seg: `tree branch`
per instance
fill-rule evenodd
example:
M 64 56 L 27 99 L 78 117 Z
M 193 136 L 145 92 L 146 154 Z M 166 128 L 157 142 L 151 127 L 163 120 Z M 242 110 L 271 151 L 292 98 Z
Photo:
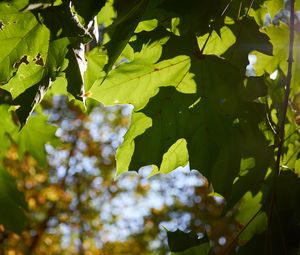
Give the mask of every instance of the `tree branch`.
M 289 50 L 288 65 L 288 69 L 286 81 L 285 94 L 285 100 L 283 106 L 282 114 L 278 121 L 277 132 L 275 136 L 275 145 L 277 148 L 277 153 L 275 165 L 274 170 L 274 177 L 270 200 L 270 206 L 268 216 L 269 216 L 268 221 L 268 228 L 266 234 L 266 245 L 268 245 L 268 235 L 271 231 L 270 228 L 273 216 L 274 216 L 273 211 L 276 206 L 276 195 L 277 183 L 278 177 L 280 173 L 280 167 L 281 159 L 283 155 L 284 140 L 285 132 L 285 126 L 287 110 L 288 109 L 290 92 L 292 76 L 293 55 L 294 39 L 294 35 L 295 9 L 294 11 L 295 0 L 290 0 L 290 22 L 289 45 Z M 268 250 L 272 248 L 272 245 L 268 246 L 269 248 Z M 282 240 L 284 244 L 285 247 L 284 239 Z

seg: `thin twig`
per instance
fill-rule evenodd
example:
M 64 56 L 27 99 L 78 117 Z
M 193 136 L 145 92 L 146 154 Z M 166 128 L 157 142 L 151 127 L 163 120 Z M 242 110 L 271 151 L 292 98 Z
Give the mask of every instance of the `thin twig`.
M 284 164 L 285 167 L 293 157 L 299 152 L 300 146 L 300 145 L 299 145 L 292 154 L 287 160 Z
M 253 220 L 258 216 L 262 209 L 262 206 L 250 219 L 246 224 L 239 232 L 230 243 L 225 250 L 223 254 L 224 255 L 228 254 L 232 249 L 234 245 L 237 241 L 240 236 L 246 229 Z
M 204 43 L 200 51 L 200 54 L 203 54 L 205 48 L 212 34 L 213 30 L 213 28 L 211 28 L 209 34 Z M 230 0 L 223 10 L 220 16 L 221 17 L 223 17 L 224 13 L 225 14 L 233 0 Z
M 285 136 L 284 141 L 287 141 L 291 136 L 300 131 L 300 126 L 298 126 L 293 132 L 286 137 Z
M 288 67 L 287 80 L 285 90 L 285 101 L 283 105 L 282 117 L 281 122 L 279 119 L 278 126 L 278 136 L 276 136 L 278 147 L 276 162 L 275 169 L 275 176 L 278 176 L 280 172 L 280 164 L 281 158 L 283 154 L 283 149 L 285 130 L 285 125 L 287 110 L 289 102 L 290 89 L 291 85 L 292 73 L 293 55 L 294 39 L 294 21 L 295 17 L 294 10 L 294 4 L 295 0 L 291 0 L 290 19 L 290 29 L 289 50 Z
M 272 212 L 276 203 L 276 195 L 277 183 L 278 177 L 280 173 L 280 165 L 281 159 L 283 155 L 283 151 L 284 141 L 286 116 L 289 102 L 290 91 L 292 75 L 293 56 L 294 38 L 294 27 L 295 13 L 294 8 L 295 0 L 291 0 L 290 5 L 290 23 L 289 46 L 288 68 L 286 83 L 285 92 L 285 100 L 283 105 L 283 109 L 281 119 L 279 118 L 277 129 L 277 134 L 275 137 L 275 145 L 277 148 L 277 153 L 275 165 L 274 170 L 274 175 L 273 186 L 271 194 L 271 199 L 269 212 L 268 227 L 267 233 L 269 232 L 273 216 Z M 267 241 L 269 239 L 266 239 L 266 243 Z

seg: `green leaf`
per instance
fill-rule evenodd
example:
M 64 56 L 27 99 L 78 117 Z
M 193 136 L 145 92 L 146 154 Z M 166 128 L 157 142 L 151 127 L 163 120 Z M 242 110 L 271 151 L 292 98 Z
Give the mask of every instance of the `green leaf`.
M 151 119 L 140 112 L 136 113 L 133 112 L 131 120 L 131 125 L 124 137 L 124 141 L 118 149 L 116 153 L 117 167 L 116 177 L 121 174 L 127 171 L 128 171 L 132 155 L 133 155 L 135 147 L 134 140 L 136 137 L 144 133 L 147 128 L 151 127 L 152 123 Z
M 16 185 L 14 178 L 7 173 L 5 169 L 4 170 L 0 163 L 0 202 L 1 206 L 0 215 L 0 224 L 3 224 L 6 230 L 15 232 L 21 235 L 21 231 L 24 229 L 26 221 L 25 211 L 24 211 L 27 207 L 23 193 L 19 192 Z
M 159 6 L 158 11 L 167 13 L 166 16 L 170 21 L 170 17 L 174 17 L 178 18 L 179 22 L 178 28 L 181 35 L 188 33 L 196 33 L 200 35 L 206 34 L 210 24 L 213 20 L 218 19 L 222 11 L 220 1 L 216 0 L 208 0 L 196 1 L 192 0 L 180 1 L 164 0 Z
M 139 33 L 143 31 L 151 31 L 157 27 L 158 23 L 157 19 L 151 19 L 153 20 L 149 20 L 141 21 L 136 28 L 134 32 L 137 33 Z
M 115 8 L 118 14 L 117 19 L 113 25 L 111 39 L 106 46 L 108 54 L 108 62 L 104 69 L 107 72 L 109 72 L 118 58 L 129 41 L 140 21 L 147 7 L 149 0 L 143 0 L 139 1 L 133 0 L 124 2 L 121 0 L 115 2 Z
M 266 96 L 268 92 L 267 84 L 266 84 L 264 76 L 260 76 L 258 77 L 249 77 L 244 81 L 245 90 L 243 94 L 243 99 L 247 101 L 251 101 L 255 100 L 260 97 Z
M 258 251 L 262 251 L 265 249 L 266 245 L 265 234 L 261 234 L 253 237 L 246 245 L 239 247 L 237 254 L 240 255 L 252 255 L 256 253 Z
M 154 165 L 159 166 L 170 163 L 171 161 L 163 163 L 163 155 L 169 150 L 173 150 L 176 148 L 176 143 L 179 138 L 186 138 L 185 131 L 189 131 L 186 126 L 186 122 L 190 121 L 188 113 L 189 108 L 197 99 L 196 95 L 181 94 L 171 87 L 160 88 L 160 93 L 155 97 L 150 99 L 150 101 L 146 107 L 141 111 L 146 115 L 152 118 L 152 127 L 146 130 L 146 131 L 143 135 L 139 136 L 135 139 L 135 149 L 129 168 L 131 170 L 136 170 L 145 165 Z M 184 159 L 188 156 L 184 154 L 179 157 L 172 160 L 171 166 L 175 168 L 182 165 Z M 143 148 L 144 153 L 139 153 L 140 150 L 144 143 L 148 146 Z M 172 144 L 175 146 L 171 149 Z M 168 169 L 168 171 L 173 170 L 173 169 Z
M 300 176 L 300 159 L 297 159 L 295 163 L 295 171 L 299 178 Z
M 26 125 L 20 132 L 13 135 L 13 138 L 18 145 L 18 149 L 20 154 L 22 155 L 27 152 L 34 156 L 38 161 L 40 165 L 45 166 L 47 161 L 46 162 L 46 157 L 45 144 L 50 143 L 57 146 L 59 140 L 55 135 L 56 127 L 52 126 L 47 123 L 48 117 L 43 115 L 38 115 L 31 117 Z
M 221 115 L 223 110 L 225 115 L 234 110 L 234 98 L 230 89 L 226 94 L 226 86 L 234 86 L 232 82 L 235 76 L 228 76 L 228 70 L 217 69 L 221 72 L 218 75 L 209 74 L 209 71 L 202 70 L 203 77 L 203 84 L 207 90 L 206 95 L 206 100 L 201 99 L 199 103 L 189 109 L 189 107 L 195 103 L 198 97 L 194 95 L 185 95 L 177 92 L 173 89 L 169 88 L 161 89 L 159 94 L 148 102 L 148 106 L 141 111 L 154 120 L 151 129 L 148 129 L 145 135 L 138 137 L 135 142 L 136 147 L 130 168 L 137 170 L 144 165 L 153 164 L 158 166 L 161 164 L 162 156 L 169 148 L 173 144 L 180 138 L 187 138 L 191 167 L 199 170 L 209 176 L 211 165 L 217 155 L 216 152 L 220 150 L 220 142 L 224 139 L 222 134 L 231 129 L 230 117 L 227 121 L 227 117 Z M 216 71 L 218 63 L 217 59 L 207 57 L 207 60 L 203 60 L 202 65 L 208 68 L 211 64 Z M 143 147 L 143 151 L 147 142 L 151 143 L 146 147 L 152 150 L 140 156 L 139 150 Z M 222 77 L 226 77 L 220 74 L 224 71 L 228 80 L 228 84 Z M 205 132 L 207 123 L 211 123 L 210 130 Z M 223 84 L 225 86 L 219 89 L 215 84 Z M 218 101 L 227 98 L 223 105 Z M 212 132 L 211 140 L 207 132 Z M 228 128 L 224 127 L 228 122 Z M 229 131 L 225 136 L 229 136 Z
M 84 18 L 85 22 L 85 24 L 88 24 L 97 14 L 105 4 L 107 2 L 104 0 L 87 0 L 83 1 L 79 0 L 74 0 L 73 3 L 76 11 L 80 16 Z
M 12 77 L 8 83 L 1 87 L 5 89 L 11 93 L 12 97 L 12 99 L 14 99 L 24 92 L 25 90 L 29 88 L 33 85 L 38 83 L 42 78 L 44 73 L 44 67 L 40 65 L 38 65 L 34 62 L 30 61 L 28 64 L 22 63 L 19 68 L 16 75 Z
M 96 47 L 86 55 L 87 63 L 87 69 L 85 73 L 84 74 L 84 80 L 85 90 L 88 91 L 92 86 L 97 79 L 99 79 L 104 76 L 104 73 L 100 71 L 102 70 L 107 60 L 107 57 L 102 50 L 97 47 Z
M 3 89 L 0 86 L 0 105 L 3 104 L 10 104 L 8 105 L 12 104 L 12 98 L 11 94 L 7 91 Z
M 284 2 L 285 4 L 284 0 L 269 0 L 264 2 L 263 7 L 267 9 L 267 11 L 270 15 L 271 17 L 275 17 L 275 16 L 280 10 L 284 8 Z
M 261 209 L 262 205 L 262 192 L 259 193 L 254 196 L 249 192 L 247 192 L 242 199 L 236 217 L 236 219 L 242 227 L 247 226 L 239 237 L 239 243 L 243 244 L 250 240 L 255 234 L 261 234 L 266 228 L 268 219 L 266 213 L 262 212 L 259 213 L 255 216 L 255 214 Z M 253 219 L 254 215 L 256 218 Z M 247 224 L 250 222 L 248 226 Z
M 262 114 L 254 108 L 249 108 L 249 116 L 244 120 L 248 120 L 240 126 L 240 132 L 243 136 L 239 138 L 243 145 L 243 158 L 253 158 L 255 164 L 252 168 L 248 169 L 241 168 L 236 178 L 232 187 L 232 191 L 230 195 L 227 200 L 227 207 L 230 208 L 236 203 L 238 202 L 242 195 L 249 191 L 254 195 L 258 193 L 263 183 L 269 167 L 273 159 L 274 151 L 273 145 L 271 147 L 263 134 L 258 128 L 255 123 L 255 122 L 260 120 L 256 117 Z
M 86 61 L 84 55 L 84 45 L 82 44 L 77 48 L 71 48 L 68 52 L 66 56 L 67 60 L 69 61 L 68 66 L 65 71 L 66 75 L 67 83 L 67 89 L 76 99 L 81 100 L 85 103 L 85 100 L 83 96 L 84 94 L 84 73 L 86 69 Z
M 16 98 L 13 101 L 13 105 L 16 105 L 17 109 L 16 112 L 19 120 L 21 124 L 21 128 L 24 128 L 23 127 L 29 118 L 30 115 L 33 111 L 36 106 L 37 105 L 41 102 L 45 94 L 49 88 L 50 80 L 47 76 L 37 84 L 27 89 L 21 94 Z
M 65 56 L 68 50 L 67 47 L 70 41 L 66 38 L 62 38 L 50 42 L 46 58 L 43 58 L 39 55 L 29 62 L 21 63 L 17 73 L 3 88 L 11 92 L 13 96 L 13 104 L 18 106 L 17 115 L 20 121 L 22 128 L 37 104 L 41 101 L 51 85 L 50 79 L 55 80 L 58 75 L 65 69 Z M 24 61 L 27 61 L 27 57 Z
M 2 11 L 2 7 L 8 15 L 9 12 L 11 14 L 15 14 L 26 7 L 28 3 L 29 0 L 8 0 L 10 1 L 5 0 L 1 0 L 0 3 L 0 8 Z
M 52 6 L 46 9 L 41 9 L 34 11 L 34 12 L 41 23 L 42 22 L 51 32 L 51 40 L 54 40 L 65 37 L 69 38 L 70 42 L 75 46 L 80 43 L 87 43 L 92 40 L 92 37 L 88 30 L 81 24 L 78 17 L 76 13 L 73 12 L 72 6 L 67 3 L 67 0 L 64 4 L 57 6 Z
M 64 22 L 54 29 L 53 27 L 56 23 L 49 24 L 53 19 L 46 15 L 49 11 L 57 14 L 56 18 L 65 19 L 72 16 L 73 25 L 77 27 L 79 23 L 74 20 L 71 12 L 67 7 L 61 6 L 54 6 L 47 8 L 47 12 L 43 10 L 36 11 L 34 16 L 31 12 L 19 13 L 14 6 L 1 5 L 2 9 L 13 14 L 9 16 L 0 12 L 0 20 L 3 20 L 4 25 L 9 24 L 0 31 L 0 41 L 3 40 L 5 51 L 1 54 L 5 54 L 0 61 L 8 67 L 11 66 L 6 75 L 6 79 L 10 78 L 13 71 L 17 73 L 3 88 L 11 92 L 13 99 L 12 105 L 18 105 L 17 114 L 21 123 L 21 127 L 23 127 L 34 108 L 43 98 L 53 80 L 67 67 L 65 59 L 70 41 L 67 37 L 56 39 L 56 31 L 63 27 L 63 36 L 75 37 L 73 36 L 86 37 L 84 29 L 80 27 L 77 29 L 70 30 L 71 26 Z M 73 81 L 73 86 L 69 86 L 69 90 L 79 98 L 78 94 L 83 95 L 78 92 L 82 87 L 82 83 L 79 79 L 75 79 L 76 83 Z M 74 70 L 79 69 L 78 64 L 71 60 L 67 74 L 70 76 L 70 69 Z M 50 31 L 45 27 L 47 26 L 52 29 L 51 34 L 52 40 L 50 41 Z M 73 80 L 78 76 L 72 75 Z M 5 71 L 0 73 L 5 74 Z
M 116 13 L 113 7 L 113 4 L 111 0 L 107 0 L 103 8 L 101 10 L 97 15 L 97 18 L 98 24 L 104 25 L 102 26 L 107 27 L 112 24 L 113 21 L 116 17 Z
M 195 84 L 190 73 L 189 75 L 190 59 L 186 56 L 178 56 L 172 59 L 162 61 L 154 64 L 158 59 L 160 55 L 161 46 L 157 43 L 143 49 L 141 53 L 138 54 L 132 62 L 122 64 L 110 72 L 105 80 L 100 79 L 95 82 L 90 90 L 90 97 L 106 105 L 121 104 L 133 104 L 137 110 L 145 106 L 150 98 L 156 94 L 161 86 L 172 86 L 176 87 L 178 91 L 189 93 L 195 92 Z
M 29 2 L 27 6 L 23 8 L 22 7 L 22 11 L 30 11 L 38 9 L 45 9 L 54 6 L 62 4 L 62 1 L 60 0 L 29 0 Z
M 0 114 L 2 121 L 1 120 L 0 131 L 0 142 L 1 140 L 0 147 L 0 161 L 1 161 L 3 156 L 5 156 L 5 153 L 6 151 L 9 147 L 11 143 L 7 134 L 10 134 L 16 131 L 16 127 L 12 121 L 11 112 L 8 111 L 9 107 L 8 105 L 0 105 Z
M 21 157 L 27 152 L 28 152 L 38 160 L 39 164 L 45 167 L 46 159 L 45 144 L 49 143 L 53 145 L 58 145 L 59 141 L 55 134 L 57 128 L 51 125 L 47 121 L 48 117 L 40 114 L 36 115 L 29 119 L 29 120 L 25 127 L 18 133 L 18 127 L 13 123 L 11 112 L 8 112 L 9 106 L 5 105 L 0 105 L 0 113 L 3 119 L 2 124 L 0 127 L 0 137 L 1 141 L 0 148 L 6 150 L 10 145 L 12 140 L 18 147 L 18 150 Z M 2 149 L 0 155 L 1 156 Z
M 153 170 L 151 174 L 159 173 L 163 173 L 166 174 L 172 171 L 178 167 L 178 166 L 182 166 L 183 167 L 187 165 L 188 161 L 188 156 L 187 143 L 185 139 L 181 138 L 182 139 L 179 139 L 169 148 L 167 152 L 163 154 L 163 156 L 161 164 L 159 169 L 155 168 Z
M 258 25 L 253 18 L 246 17 L 232 25 L 227 25 L 235 35 L 237 39 L 236 43 L 223 55 L 229 61 L 235 65 L 240 69 L 242 73 L 245 73 L 246 66 L 248 65 L 248 57 L 249 53 L 255 50 L 263 53 L 268 55 L 272 55 L 272 45 L 269 41 L 268 36 L 260 31 Z
M 48 49 L 50 34 L 49 30 L 46 27 L 39 23 L 35 16 L 31 12 L 19 13 L 16 10 L 13 6 L 8 6 L 4 3 L 0 3 L 0 19 L 3 24 L 3 27 L 0 31 L 0 42 L 1 46 L 0 53 L 0 82 L 7 82 L 10 77 L 11 77 L 21 63 L 23 57 L 26 56 L 31 59 L 35 58 L 38 54 L 42 59 L 46 58 Z
M 52 40 L 49 45 L 49 51 L 48 49 L 47 59 L 46 63 L 47 71 L 52 81 L 54 81 L 59 74 L 66 69 L 67 66 L 66 55 L 68 51 L 68 46 L 70 43 L 69 39 L 65 37 L 62 38 L 54 40 Z
M 171 252 L 182 252 L 189 249 L 189 248 L 201 245 L 201 244 L 209 242 L 207 236 L 203 237 L 205 238 L 200 239 L 196 233 L 192 232 L 192 231 L 187 233 L 183 232 L 178 229 L 175 232 L 167 231 L 168 244 Z
M 254 65 L 255 71 L 257 75 L 261 75 L 265 72 L 272 74 L 278 67 L 286 76 L 288 67 L 288 49 L 287 45 L 289 45 L 289 27 L 285 24 L 282 21 L 279 26 L 271 25 L 263 29 L 268 36 L 273 46 L 273 57 L 269 56 L 256 52 L 255 51 L 255 55 L 257 59 Z M 298 64 L 294 62 L 292 72 L 292 84 L 291 82 L 292 95 L 299 92 L 300 72 L 300 68 Z M 300 57 L 300 50 L 298 46 L 300 42 L 300 33 L 296 31 L 295 32 L 294 54 L 293 59 L 297 62 Z
M 272 240 L 272 253 L 276 255 L 285 254 L 297 254 L 298 248 L 299 250 L 300 237 L 298 233 L 300 232 L 300 207 L 299 203 L 300 197 L 300 178 L 293 172 L 289 170 L 285 171 L 281 171 L 278 177 L 277 182 L 275 193 L 276 200 L 276 204 L 273 204 L 275 211 L 273 211 L 274 215 L 269 218 L 268 227 L 268 240 Z M 267 214 L 271 205 L 270 203 L 275 203 L 271 198 L 265 208 Z
M 182 252 L 172 252 L 171 255 L 209 255 L 210 253 L 210 244 L 207 242 L 195 247 L 193 247 L 189 249 Z
M 249 189 L 256 193 L 268 169 L 272 151 L 268 147 L 268 143 L 259 128 L 259 124 L 264 118 L 264 106 L 247 101 L 242 101 L 243 95 L 248 91 L 244 89 L 239 73 L 236 69 L 225 61 L 212 56 L 206 56 L 196 64 L 193 70 L 198 70 L 196 78 L 199 88 L 200 95 L 180 93 L 171 87 L 161 88 L 158 94 L 151 98 L 147 106 L 139 111 L 152 119 L 152 123 L 147 117 L 140 118 L 138 122 L 133 121 L 117 154 L 118 174 L 128 170 L 136 170 L 147 165 L 154 165 L 153 173 L 160 172 L 159 167 L 168 172 L 177 167 L 184 165 L 188 156 L 191 169 L 197 169 L 211 181 L 214 187 L 215 191 L 230 199 L 231 206 L 239 200 Z M 235 177 L 239 175 L 241 158 L 251 158 L 255 159 L 255 166 L 245 173 L 234 183 Z M 186 153 L 185 146 L 178 147 L 178 141 L 182 141 L 186 140 L 189 157 Z M 245 184 L 249 178 L 252 182 Z M 168 156 L 173 153 L 173 158 Z M 196 100 L 201 96 L 200 101 Z
M 211 34 L 209 33 L 197 38 L 198 44 L 200 49 L 202 49 L 208 37 L 210 37 L 209 38 L 203 52 L 203 54 L 209 55 L 212 54 L 217 55 L 221 55 L 226 52 L 228 48 L 229 48 L 236 42 L 236 38 L 235 36 L 230 29 L 226 26 L 225 26 L 221 28 L 219 36 L 217 32 L 213 31 Z
M 276 255 L 287 254 L 298 254 L 300 238 L 298 234 L 300 230 L 300 208 L 299 204 L 300 194 L 300 180 L 294 172 L 288 170 L 286 171 L 281 171 L 279 177 L 278 175 L 276 190 L 275 189 L 276 204 L 271 205 L 274 207 L 273 216 L 268 221 L 268 235 L 265 233 L 254 236 L 251 240 L 247 242 L 245 246 L 240 247 L 237 254 L 242 255 L 250 255 L 259 250 L 266 249 L 265 243 L 272 240 L 272 254 Z M 248 233 L 254 230 L 254 226 L 258 227 L 257 230 L 261 231 L 265 225 L 267 219 L 264 219 L 259 225 L 259 218 L 249 230 Z M 255 197 L 253 197 L 249 205 L 244 204 L 250 211 L 254 207 L 260 207 L 255 201 Z M 265 213 L 269 213 L 270 207 L 271 207 L 270 202 L 274 203 L 274 200 L 270 199 L 264 207 Z M 246 216 L 248 214 L 246 210 L 243 210 Z M 253 207 L 250 205 L 254 202 Z M 267 251 L 271 251 L 269 247 Z M 261 214 L 257 216 L 263 215 Z

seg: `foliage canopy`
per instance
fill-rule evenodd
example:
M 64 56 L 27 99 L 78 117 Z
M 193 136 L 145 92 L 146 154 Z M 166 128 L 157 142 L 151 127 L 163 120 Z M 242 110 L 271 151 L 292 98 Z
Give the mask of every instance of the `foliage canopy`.
M 215 193 L 226 199 L 225 215 L 235 210 L 237 219 L 241 225 L 240 231 L 228 241 L 223 254 L 252 254 L 258 251 L 267 254 L 295 254 L 299 251 L 300 215 L 300 179 L 300 75 L 299 65 L 300 55 L 300 22 L 299 17 L 300 1 L 266 0 L 231 1 L 227 0 L 181 1 L 173 0 L 85 1 L 55 0 L 49 1 L 14 0 L 0 2 L 0 111 L 2 122 L 0 126 L 0 156 L 2 160 L 11 143 L 17 144 L 20 155 L 30 152 L 42 166 L 47 160 L 43 147 L 46 142 L 57 144 L 55 133 L 56 128 L 47 124 L 47 119 L 39 105 L 43 98 L 59 94 L 66 94 L 71 99 L 81 100 L 89 112 L 95 104 L 95 100 L 105 105 L 130 104 L 134 106 L 130 126 L 116 154 L 117 166 L 117 176 L 129 170 L 138 171 L 141 167 L 152 165 L 152 175 L 159 173 L 168 173 L 179 167 L 188 165 L 203 174 L 212 186 Z M 21 232 L 25 217 L 26 202 L 0 162 L 0 222 L 9 231 Z M 168 232 L 169 247 L 174 254 L 210 254 L 214 251 L 209 246 L 210 233 L 204 233 L 204 238 L 199 239 L 195 233 Z

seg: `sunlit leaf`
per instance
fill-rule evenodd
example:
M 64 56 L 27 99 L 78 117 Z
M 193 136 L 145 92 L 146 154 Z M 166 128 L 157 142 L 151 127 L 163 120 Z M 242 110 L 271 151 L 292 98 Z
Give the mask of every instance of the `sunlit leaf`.
M 242 244 L 248 241 L 256 234 L 260 234 L 266 229 L 267 225 L 267 215 L 263 212 L 259 212 L 262 206 L 262 193 L 258 193 L 256 196 L 252 196 L 250 192 L 247 192 L 243 198 L 236 217 L 237 221 L 241 224 L 241 228 L 247 227 L 245 229 L 239 237 L 239 242 Z
M 267 34 L 270 40 L 273 45 L 273 57 L 269 56 L 259 53 L 255 53 L 257 59 L 254 66 L 257 75 L 260 75 L 266 72 L 271 75 L 277 68 L 280 68 L 285 75 L 287 74 L 288 61 L 288 57 L 289 33 L 289 29 L 287 25 L 282 22 L 280 22 L 279 26 L 271 25 L 268 27 L 264 28 L 265 33 Z M 293 56 L 295 63 L 293 66 L 292 75 L 292 92 L 293 94 L 299 91 L 300 77 L 300 68 L 298 63 L 300 59 L 300 50 L 299 48 L 300 36 L 299 32 L 295 31 L 294 56 Z
M 217 32 L 213 31 L 211 35 L 209 36 L 209 33 L 197 38 L 198 44 L 200 49 L 202 49 L 208 37 L 209 37 L 209 38 L 203 52 L 203 54 L 208 54 L 206 55 L 212 54 L 217 55 L 221 55 L 226 52 L 226 50 L 230 47 L 235 43 L 236 39 L 234 35 L 228 27 L 225 26 L 221 28 L 220 33 L 220 37 L 217 33 Z
M 151 127 L 152 122 L 151 119 L 146 116 L 142 113 L 133 113 L 132 115 L 131 126 L 128 130 L 124 137 L 124 141 L 120 147 L 118 149 L 116 153 L 117 165 L 117 171 L 116 176 L 117 176 L 124 172 L 128 171 L 132 155 L 133 155 L 135 146 L 134 141 L 135 138 L 140 135 L 144 133 L 147 128 Z
M 18 13 L 13 6 L 9 6 L 5 3 L 0 3 L 0 19 L 3 24 L 3 27 L 0 31 L 0 42 L 1 46 L 0 53 L 0 82 L 6 82 L 21 63 L 22 59 L 26 56 L 32 59 L 36 57 L 39 54 L 41 58 L 46 58 L 48 49 L 50 33 L 48 29 L 45 26 L 41 25 L 33 14 L 28 12 L 22 13 Z
M 32 85 L 36 84 L 42 79 L 43 75 L 44 67 L 35 63 L 30 61 L 30 62 L 26 64 L 22 63 L 19 68 L 16 75 L 5 85 L 2 87 L 7 90 L 11 93 L 13 99 L 14 99 L 21 94 L 27 89 L 31 87 Z
M 179 166 L 183 167 L 187 165 L 188 161 L 188 157 L 187 144 L 185 140 L 186 139 L 178 139 L 169 149 L 163 156 L 162 162 L 159 169 L 158 168 L 158 172 L 163 173 L 168 173 Z
M 90 97 L 107 105 L 120 104 L 131 104 L 135 106 L 135 109 L 139 109 L 146 105 L 149 99 L 156 94 L 161 86 L 174 86 L 180 91 L 186 92 L 188 93 L 195 92 L 195 85 L 189 72 L 190 61 L 188 56 L 180 56 L 167 60 L 155 63 L 159 57 L 160 46 L 156 44 L 145 49 L 147 50 L 141 52 L 132 62 L 123 64 L 111 71 L 105 80 L 100 79 L 95 82 L 90 90 Z

